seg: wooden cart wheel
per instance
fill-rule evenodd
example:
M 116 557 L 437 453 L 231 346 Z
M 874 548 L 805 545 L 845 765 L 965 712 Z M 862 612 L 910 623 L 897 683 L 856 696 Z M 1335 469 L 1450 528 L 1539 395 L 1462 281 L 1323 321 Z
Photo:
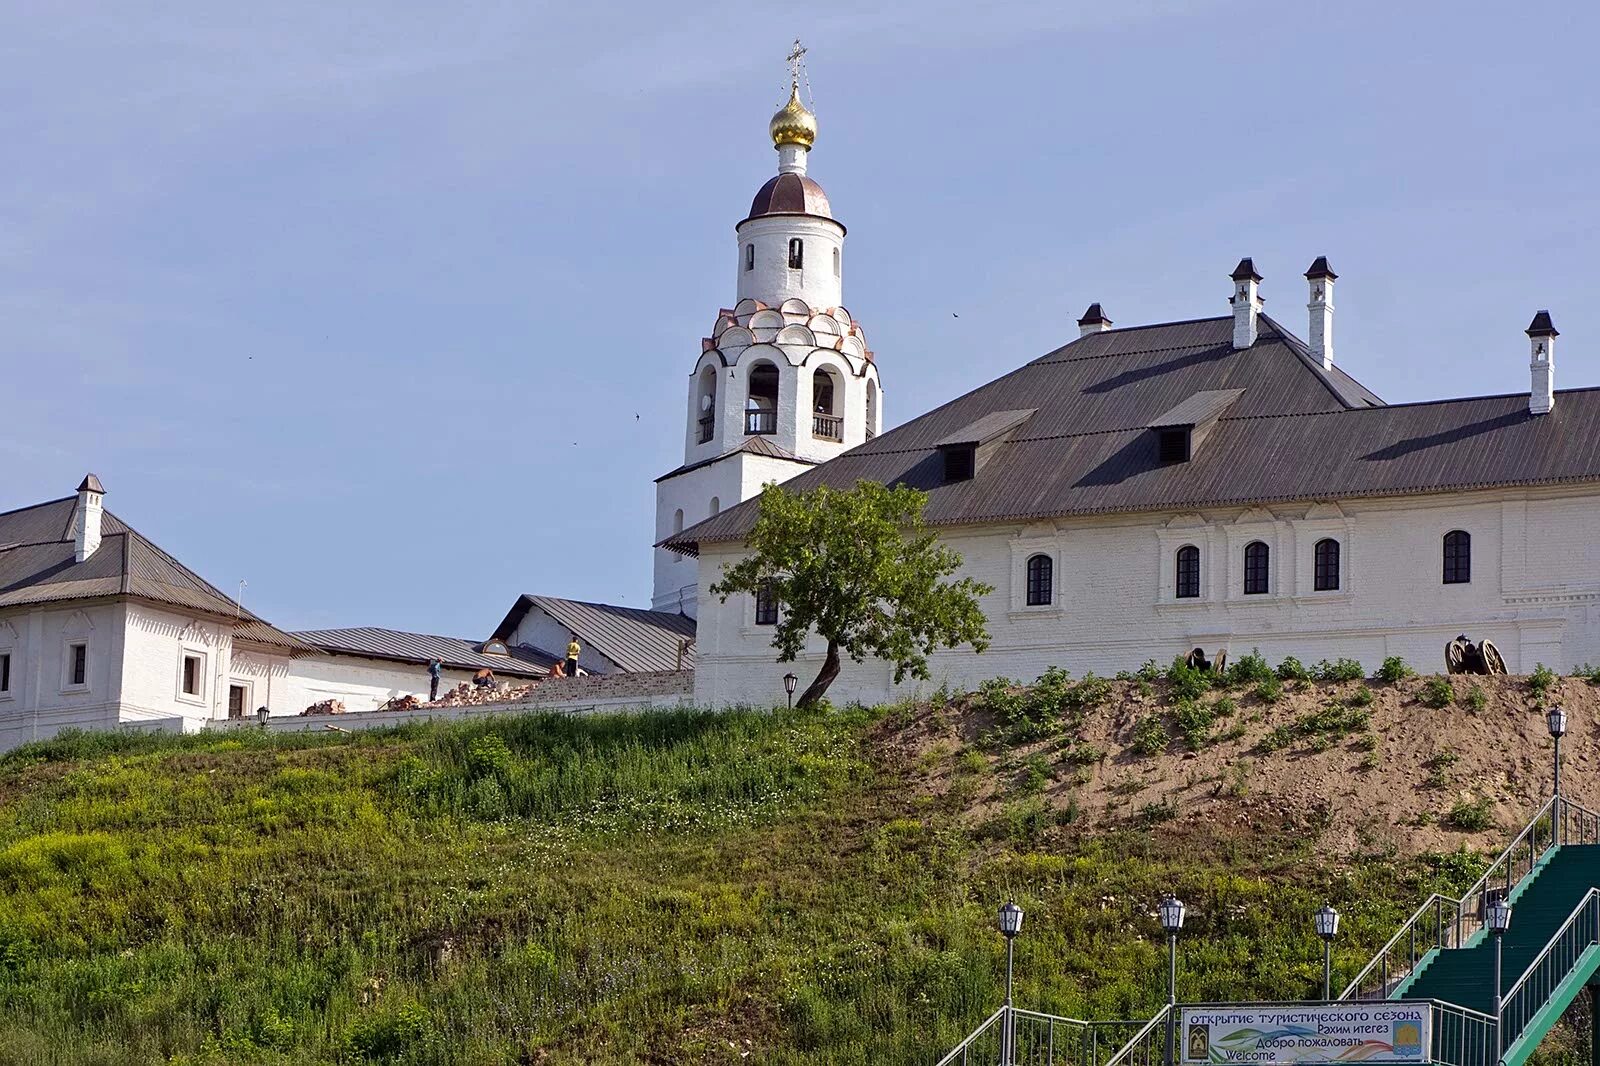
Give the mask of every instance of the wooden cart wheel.
M 1459 674 L 1464 672 L 1466 659 L 1464 642 L 1458 638 L 1447 642 L 1445 649 L 1445 660 L 1448 674 Z
M 1218 651 L 1212 665 L 1212 669 L 1215 674 L 1220 676 L 1225 672 L 1227 653 L 1225 649 Z
M 1492 642 L 1486 639 L 1482 642 L 1481 649 L 1487 673 L 1503 675 L 1508 672 L 1505 662 L 1498 650 Z

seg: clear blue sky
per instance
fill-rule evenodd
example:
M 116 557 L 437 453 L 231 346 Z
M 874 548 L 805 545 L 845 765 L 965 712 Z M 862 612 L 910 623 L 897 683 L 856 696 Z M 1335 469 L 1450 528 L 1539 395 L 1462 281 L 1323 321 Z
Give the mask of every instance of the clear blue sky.
M 686 375 L 734 281 L 733 226 L 776 163 L 764 125 L 781 98 L 788 41 L 805 38 L 821 130 L 810 164 L 848 228 L 846 297 L 880 359 L 888 422 L 898 423 L 1066 341 L 1091 300 L 1122 325 L 1226 313 L 1227 275 L 1241 254 L 1255 257 L 1269 311 L 1303 333 L 1305 267 L 1321 253 L 1338 269 L 1338 360 L 1390 402 L 1528 389 L 1525 325 L 1544 306 L 1558 323 L 1557 387 L 1600 385 L 1600 309 L 1594 279 L 1600 223 L 1600 109 L 1593 50 L 1600 24 L 1593 4 L 1124 2 L 707 4 L 285 3 L 11 5 L 0 13 L 0 406 L 0 508 L 66 495 L 89 468 L 106 481 L 109 507 L 226 591 L 247 578 L 246 605 L 287 628 L 378 625 L 481 638 L 524 591 L 647 605 L 654 477 L 680 462 Z

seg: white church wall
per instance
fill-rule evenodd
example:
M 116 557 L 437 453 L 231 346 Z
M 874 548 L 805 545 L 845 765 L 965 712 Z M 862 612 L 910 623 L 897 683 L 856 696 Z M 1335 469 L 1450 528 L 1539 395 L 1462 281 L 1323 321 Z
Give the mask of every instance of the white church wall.
M 122 704 L 119 717 L 124 721 L 174 717 L 206 721 L 218 716 L 218 708 L 223 706 L 231 661 L 231 628 L 221 623 L 132 602 L 124 607 L 125 644 L 122 665 Z M 199 658 L 198 693 L 183 692 L 183 670 L 185 656 Z
M 1258 647 L 1270 660 L 1358 658 L 1370 672 L 1388 655 L 1400 655 L 1421 671 L 1442 671 L 1443 645 L 1458 633 L 1495 640 L 1513 671 L 1528 672 L 1538 661 L 1562 672 L 1586 661 L 1600 663 L 1600 576 L 1589 531 L 1600 527 L 1600 494 L 1591 487 L 1348 501 L 1327 505 L 1100 518 L 951 530 L 943 538 L 967 560 L 963 573 L 996 586 L 983 602 L 993 643 L 983 656 L 964 648 L 932 655 L 926 692 L 943 682 L 965 689 L 1000 674 L 1029 681 L 1051 665 L 1108 675 L 1152 659 L 1162 663 L 1195 645 L 1237 657 Z M 755 626 L 749 596 L 725 604 L 701 604 L 695 699 L 707 706 L 774 702 L 789 669 L 808 679 L 821 664 L 823 646 L 815 641 L 801 664 L 777 664 L 770 646 L 772 628 Z M 830 698 L 876 702 L 896 696 L 886 664 L 846 662 Z M 1442 538 L 1455 528 L 1472 534 L 1472 580 L 1465 584 L 1442 584 Z M 1186 542 L 1201 547 L 1202 597 L 1180 601 L 1171 596 L 1175 549 Z M 1309 559 L 1315 542 L 1325 535 L 1341 540 L 1341 589 L 1313 591 Z M 1055 593 L 1049 607 L 1027 607 L 1024 601 L 1026 559 L 1040 550 L 1054 559 Z M 1270 545 L 1272 581 L 1268 595 L 1243 595 L 1243 547 L 1254 538 Z M 708 544 L 701 563 L 701 582 L 711 583 L 742 549 Z
M 332 699 L 340 700 L 350 712 L 371 711 L 391 699 L 410 694 L 425 700 L 429 692 L 429 678 L 425 663 L 412 664 L 344 655 L 323 655 L 289 659 L 282 686 L 283 695 L 268 706 L 273 715 L 297 715 L 313 704 Z M 440 694 L 472 678 L 474 671 L 447 669 L 441 674 Z
M 0 613 L 0 652 L 12 655 L 10 687 L 0 698 L 0 751 L 31 740 L 47 738 L 66 728 L 92 729 L 112 727 L 117 723 L 121 684 L 119 665 L 122 653 L 121 606 L 113 603 L 91 603 L 80 606 L 27 608 Z M 70 675 L 70 645 L 82 642 L 86 647 L 84 683 L 74 684 Z
M 835 308 L 841 304 L 844 227 L 830 220 L 794 215 L 771 215 L 746 221 L 738 227 L 737 295 L 739 299 L 751 298 L 776 306 L 786 299 L 797 298 L 818 309 Z M 798 271 L 788 267 L 788 249 L 791 238 L 803 241 L 802 266 Z M 746 245 L 754 245 L 753 269 L 745 270 Z

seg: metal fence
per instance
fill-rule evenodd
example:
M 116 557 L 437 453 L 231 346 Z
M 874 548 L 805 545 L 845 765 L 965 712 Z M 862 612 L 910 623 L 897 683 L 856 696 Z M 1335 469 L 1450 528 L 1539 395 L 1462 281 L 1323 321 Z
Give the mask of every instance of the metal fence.
M 995 1012 L 958 1046 L 940 1060 L 938 1066 L 1104 1066 L 1126 1046 L 1134 1034 L 1150 1024 L 1144 1020 L 1088 1021 L 1015 1008 L 1009 1015 L 1004 1007 Z M 1156 1066 L 1160 1061 L 1159 1044 L 1152 1060 L 1133 1060 L 1140 1066 Z
M 1522 1034 L 1536 1014 L 1551 1000 L 1557 989 L 1577 965 L 1583 953 L 1600 944 L 1600 890 L 1591 889 L 1524 972 L 1502 996 L 1501 1024 L 1508 1040 L 1515 1034 Z
M 1541 859 L 1558 843 L 1594 843 L 1600 840 L 1600 816 L 1560 796 L 1547 801 L 1484 873 L 1459 899 L 1433 893 L 1412 915 L 1340 993 L 1340 1000 L 1389 998 L 1429 951 L 1464 947 L 1483 926 L 1483 911 L 1486 894 L 1509 890 L 1536 867 Z

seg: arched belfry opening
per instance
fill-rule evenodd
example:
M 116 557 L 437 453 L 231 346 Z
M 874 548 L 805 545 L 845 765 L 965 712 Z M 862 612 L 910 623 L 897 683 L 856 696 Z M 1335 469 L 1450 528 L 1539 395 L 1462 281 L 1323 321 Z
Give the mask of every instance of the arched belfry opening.
M 843 386 L 830 369 L 819 368 L 813 372 L 812 383 L 813 410 L 812 421 L 812 434 L 816 439 L 838 442 L 843 441 Z
M 772 363 L 763 361 L 752 367 L 749 377 L 749 385 L 745 415 L 745 431 L 747 435 L 764 435 L 776 433 L 779 389 L 779 371 Z
M 715 368 L 708 366 L 699 375 L 696 409 L 697 413 L 697 443 L 706 443 L 713 439 L 715 432 L 717 397 L 717 374 Z

